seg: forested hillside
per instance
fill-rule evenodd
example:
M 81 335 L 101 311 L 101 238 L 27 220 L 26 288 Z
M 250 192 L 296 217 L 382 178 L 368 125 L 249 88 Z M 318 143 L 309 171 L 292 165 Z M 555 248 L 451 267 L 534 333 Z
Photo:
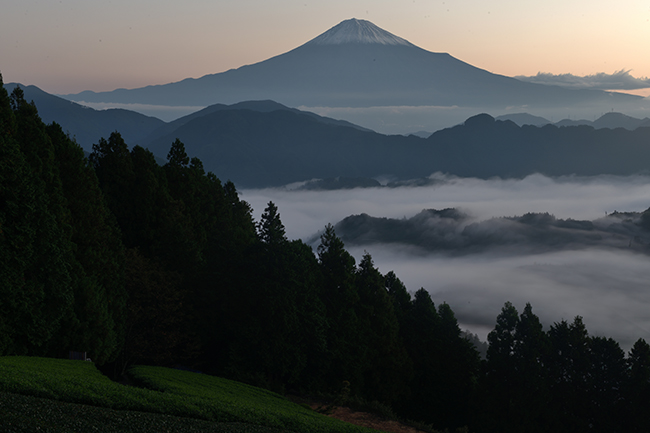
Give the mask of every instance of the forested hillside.
M 283 392 L 339 394 L 348 390 L 352 396 L 388 404 L 402 417 L 424 421 L 442 429 L 469 426 L 470 431 L 643 431 L 649 424 L 646 408 L 650 400 L 650 346 L 640 339 L 627 357 L 614 340 L 589 335 L 581 319 L 553 324 L 546 332 L 528 304 L 520 315 L 512 304 L 505 305 L 489 338 L 488 358 L 482 362 L 475 348 L 462 334 L 450 305 L 435 305 L 424 288 L 411 294 L 393 271 L 382 276 L 367 252 L 357 265 L 330 224 L 325 229 L 316 252 L 301 241 L 288 239 L 277 207 L 270 201 L 258 223 L 253 220 L 251 207 L 239 198 L 235 186 L 204 170 L 201 160 L 188 156 L 181 140 L 171 142 L 165 166 L 158 165 L 151 151 L 138 146 L 130 148 L 118 132 L 96 142 L 90 157 L 55 124 L 45 125 L 17 87 L 10 97 L 3 87 L 0 91 L 0 355 L 29 355 L 66 357 L 70 350 L 85 351 L 106 374 L 118 378 L 130 364 L 180 365 Z
M 33 85 L 23 86 L 17 83 L 9 83 L 4 85 L 9 93 L 15 88 L 20 86 L 24 93 L 26 100 L 36 102 L 40 116 L 46 123 L 55 122 L 59 123 L 64 131 L 74 137 L 75 141 L 79 143 L 84 150 L 90 150 L 91 146 L 102 136 L 106 136 L 117 129 L 128 140 L 141 140 L 155 130 L 167 124 L 160 119 L 128 110 L 115 108 L 103 110 L 97 110 L 48 93 Z
M 158 156 L 164 156 L 170 143 L 179 138 L 186 146 L 188 152 L 202 159 L 206 168 L 228 177 L 241 187 L 260 188 L 285 185 L 317 178 L 375 178 L 389 176 L 397 182 L 425 178 L 437 172 L 464 177 L 493 178 L 522 178 L 537 172 L 548 176 L 593 176 L 606 174 L 626 176 L 646 172 L 650 158 L 650 127 L 639 127 L 634 130 L 618 129 L 596 129 L 591 126 L 519 126 L 510 120 L 500 121 L 487 114 L 479 114 L 468 119 L 462 124 L 435 132 L 426 139 L 414 136 L 387 135 L 324 121 L 304 112 L 281 109 L 266 112 L 243 109 L 245 106 L 200 112 L 159 129 L 159 133 L 139 142 Z
M 503 254 L 517 255 L 524 251 L 562 251 L 594 248 L 620 250 L 624 249 L 650 253 L 650 208 L 642 212 L 614 212 L 593 221 L 586 220 L 560 219 L 547 213 L 528 213 L 521 216 L 493 218 L 477 222 L 467 214 L 457 209 L 426 209 L 408 219 L 379 218 L 364 214 L 348 216 L 334 225 L 338 235 L 348 245 L 365 246 L 387 244 L 409 245 L 421 252 L 448 252 L 458 255 L 489 251 L 499 251 Z

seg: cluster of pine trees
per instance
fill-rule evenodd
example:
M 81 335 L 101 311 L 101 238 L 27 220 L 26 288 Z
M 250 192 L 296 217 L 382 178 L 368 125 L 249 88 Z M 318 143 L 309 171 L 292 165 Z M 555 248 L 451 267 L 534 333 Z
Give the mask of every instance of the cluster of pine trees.
M 382 276 L 367 252 L 358 265 L 328 224 L 315 254 L 303 241 L 287 239 L 277 206 L 270 202 L 256 225 L 249 205 L 240 199 L 234 185 L 204 171 L 201 161 L 187 156 L 183 143 L 177 140 L 171 146 L 166 163 L 161 165 L 150 151 L 136 145 L 131 150 L 117 132 L 95 144 L 89 157 L 57 124 L 45 125 L 18 87 L 10 97 L 0 85 L 0 355 L 20 354 L 65 357 L 69 350 L 85 351 L 106 371 L 118 377 L 131 364 L 182 365 L 281 391 L 339 393 L 342 388 L 359 397 L 388 404 L 401 416 L 430 423 L 441 429 L 469 425 L 472 431 L 602 431 L 642 429 L 650 423 L 645 409 L 650 401 L 650 346 L 640 339 L 627 357 L 614 340 L 589 336 L 579 317 L 572 323 L 560 322 L 545 332 L 529 304 L 520 316 L 512 305 L 506 303 L 490 336 L 487 359 L 481 361 L 475 347 L 462 335 L 452 309 L 446 303 L 436 307 L 424 288 L 411 295 L 393 271 Z
M 650 421 L 650 346 L 642 339 L 637 340 L 627 358 L 617 342 L 610 338 L 589 335 L 581 317 L 577 317 L 570 323 L 564 320 L 554 324 L 546 331 L 528 303 L 520 315 L 512 304 L 506 303 L 498 316 L 494 330 L 488 336 L 487 360 L 482 365 L 476 396 L 478 405 L 473 411 L 476 431 L 494 432 L 638 432 L 647 431 Z
M 66 136 L 58 125 L 43 125 L 33 104 L 26 103 L 19 87 L 10 97 L 2 86 L 0 93 L 0 354 L 33 354 L 62 356 L 69 350 L 88 350 L 100 363 L 115 358 L 122 343 L 124 332 L 127 294 L 124 282 L 125 251 L 120 238 L 120 232 L 100 190 L 94 170 L 87 165 L 83 150 Z

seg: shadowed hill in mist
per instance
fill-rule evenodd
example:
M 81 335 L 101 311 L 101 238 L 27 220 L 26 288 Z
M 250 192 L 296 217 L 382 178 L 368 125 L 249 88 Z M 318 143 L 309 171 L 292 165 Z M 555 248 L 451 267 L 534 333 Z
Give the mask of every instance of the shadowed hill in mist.
M 231 109 L 217 111 L 192 119 L 169 134 L 141 144 L 157 155 L 164 155 L 174 139 L 178 138 L 184 143 L 188 153 L 195 155 L 203 161 L 204 167 L 224 179 L 230 179 L 237 184 L 248 187 L 278 186 L 309 179 L 344 176 L 349 177 L 372 177 L 386 170 L 396 169 L 406 176 L 410 171 L 409 167 L 401 167 L 384 159 L 402 147 L 410 155 L 425 142 L 417 137 L 388 136 L 350 126 L 341 126 L 322 121 L 310 115 L 287 110 L 278 110 L 270 112 Z
M 650 232 L 646 226 L 643 215 L 649 213 L 614 213 L 593 221 L 558 219 L 548 213 L 529 213 L 522 216 L 495 218 L 479 221 L 456 209 L 427 209 L 408 219 L 377 218 L 364 214 L 348 216 L 335 225 L 336 232 L 347 245 L 364 246 L 376 244 L 399 244 L 411 249 L 413 253 L 442 253 L 460 255 L 490 251 L 512 254 L 549 252 L 567 249 L 600 248 L 613 248 L 649 252 Z
M 444 169 L 439 170 L 457 175 L 485 178 L 496 176 L 501 177 L 522 177 L 528 174 L 539 173 L 549 176 L 570 175 L 591 176 L 601 174 L 625 175 L 646 172 L 650 169 L 650 128 L 638 128 L 633 131 L 622 129 L 595 129 L 589 126 L 561 127 L 550 125 L 539 127 L 525 125 L 521 127 L 510 121 L 497 121 L 486 113 L 469 119 L 462 125 L 438 131 L 427 139 L 429 152 L 437 157 L 437 161 L 444 161 Z
M 397 181 L 425 178 L 436 172 L 466 177 L 513 177 L 518 178 L 537 173 L 553 176 L 576 174 L 586 176 L 603 174 L 624 175 L 645 172 L 650 168 L 650 128 L 639 128 L 633 131 L 622 129 L 596 129 L 592 127 L 518 126 L 510 121 L 498 121 L 486 114 L 474 116 L 461 125 L 436 132 L 427 139 L 414 136 L 385 135 L 335 123 L 296 110 L 254 111 L 243 109 L 219 109 L 201 116 L 197 115 L 179 122 L 179 127 L 152 140 L 138 143 L 164 158 L 172 141 L 179 137 L 189 152 L 202 160 L 205 168 L 224 179 L 230 179 L 241 187 L 258 187 L 277 186 L 313 179 L 338 178 L 391 178 Z
M 325 117 L 306 111 L 301 111 L 297 109 L 288 107 L 270 100 L 264 100 L 262 101 L 245 101 L 230 105 L 220 104 L 214 104 L 196 112 L 167 123 L 154 130 L 147 136 L 140 141 L 143 143 L 149 143 L 159 138 L 171 133 L 182 126 L 193 120 L 219 111 L 230 110 L 248 110 L 265 113 L 280 110 L 288 111 L 307 115 L 322 123 L 331 125 L 346 126 L 365 131 L 372 131 L 367 129 L 343 120 L 338 120 Z

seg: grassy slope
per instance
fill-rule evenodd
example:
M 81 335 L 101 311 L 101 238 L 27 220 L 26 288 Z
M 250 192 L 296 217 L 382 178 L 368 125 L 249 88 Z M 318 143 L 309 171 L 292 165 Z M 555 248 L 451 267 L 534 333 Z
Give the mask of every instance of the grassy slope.
M 150 389 L 123 386 L 107 379 L 89 362 L 27 357 L 1 357 L 0 362 L 0 419 L 5 426 L 12 424 L 12 431 L 72 431 L 85 430 L 100 426 L 102 431 L 127 432 L 199 431 L 276 432 L 282 431 L 305 432 L 370 432 L 370 430 L 354 426 L 321 415 L 293 403 L 274 393 L 239 383 L 206 375 L 156 367 L 136 367 L 130 373 L 135 380 Z

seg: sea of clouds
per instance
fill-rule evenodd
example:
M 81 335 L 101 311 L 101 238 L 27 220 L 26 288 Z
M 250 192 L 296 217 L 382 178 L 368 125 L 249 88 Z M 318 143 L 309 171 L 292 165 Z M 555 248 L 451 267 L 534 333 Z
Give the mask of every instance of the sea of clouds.
M 412 293 L 421 287 L 427 289 L 436 303 L 447 302 L 452 307 L 463 329 L 468 329 L 485 339 L 504 303 L 509 300 L 521 312 L 528 301 L 547 329 L 555 322 L 582 316 L 590 334 L 615 338 L 626 351 L 639 338 L 650 339 L 650 256 L 638 251 L 618 248 L 601 248 L 563 249 L 539 252 L 525 245 L 506 254 L 496 249 L 484 249 L 480 253 L 458 255 L 448 251 L 423 255 L 398 244 L 347 246 L 358 261 L 367 250 L 382 273 L 393 270 Z M 650 176 L 619 177 L 611 176 L 549 178 L 537 174 L 521 179 L 491 179 L 455 178 L 437 174 L 432 176 L 437 182 L 431 187 L 378 188 L 325 191 L 305 191 L 286 189 L 241 190 L 241 198 L 252 205 L 257 220 L 270 200 L 277 204 L 289 239 L 302 239 L 317 246 L 319 233 L 327 223 L 335 224 L 349 215 L 365 213 L 375 217 L 410 218 L 424 209 L 458 208 L 478 222 L 492 218 L 518 216 L 531 212 L 547 212 L 561 219 L 595 220 L 613 212 L 642 212 L 650 207 Z

